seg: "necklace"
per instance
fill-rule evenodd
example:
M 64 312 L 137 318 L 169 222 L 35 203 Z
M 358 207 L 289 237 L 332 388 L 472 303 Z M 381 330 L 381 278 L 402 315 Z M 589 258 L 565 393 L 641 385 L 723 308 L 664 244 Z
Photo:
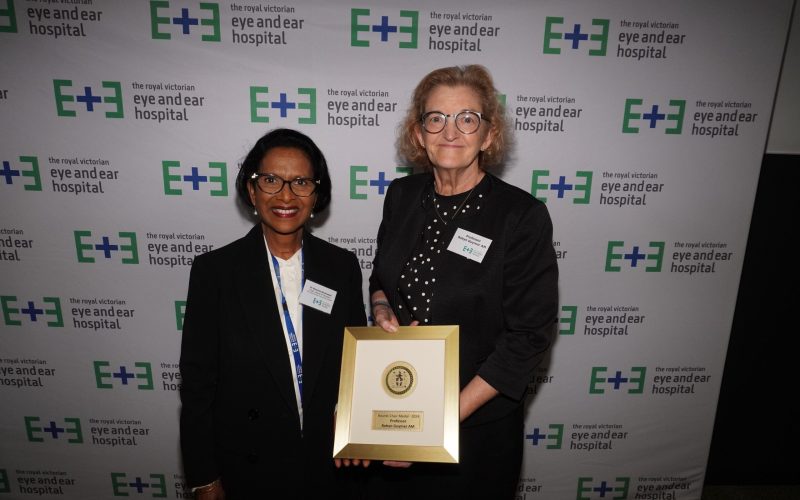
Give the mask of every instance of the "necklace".
M 477 183 L 467 194 L 467 195 L 455 211 L 450 219 L 451 223 L 460 212 L 463 206 L 464 206 L 477 186 Z M 436 198 L 435 193 L 434 196 L 433 202 L 435 212 L 445 225 L 449 222 L 439 213 L 438 206 L 438 201 Z

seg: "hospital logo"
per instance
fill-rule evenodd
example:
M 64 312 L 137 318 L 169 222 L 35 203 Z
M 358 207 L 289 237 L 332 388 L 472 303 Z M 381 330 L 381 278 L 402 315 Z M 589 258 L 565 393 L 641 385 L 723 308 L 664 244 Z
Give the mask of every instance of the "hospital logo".
M 153 379 L 151 364 L 147 362 L 134 362 L 132 367 L 128 367 L 121 365 L 112 369 L 110 362 L 94 360 L 93 367 L 97 389 L 114 389 L 115 387 L 126 386 L 133 387 L 139 390 L 154 390 Z
M 630 481 L 630 477 L 617 477 L 612 481 L 608 480 L 596 479 L 592 477 L 579 477 L 577 488 L 577 500 L 584 500 L 604 499 L 617 500 L 622 500 L 627 499 L 628 490 Z
M 41 300 L 25 300 L 19 301 L 16 295 L 2 295 L 0 298 L 0 306 L 2 309 L 3 321 L 6 326 L 22 326 L 23 322 L 27 324 L 37 323 L 46 325 L 48 327 L 64 327 L 60 298 L 56 297 L 42 297 Z
M 228 196 L 228 190 L 227 165 L 223 162 L 208 162 L 201 175 L 201 167 L 195 166 L 181 169 L 181 161 L 165 160 L 162 164 L 162 174 L 164 190 L 164 195 L 183 195 L 183 187 L 192 191 L 200 191 L 200 187 L 204 185 L 210 188 L 208 192 L 210 196 Z
M 372 15 L 370 9 L 360 8 L 352 8 L 351 13 L 351 35 L 350 46 L 355 47 L 369 47 L 373 44 L 386 45 L 403 49 L 416 49 L 418 45 L 418 24 L 419 12 L 410 10 L 400 10 L 399 14 L 387 15 Z
M 186 305 L 186 301 L 176 300 L 174 302 L 174 306 L 176 322 L 176 326 L 178 331 L 182 331 L 183 329 Z
M 660 129 L 666 134 L 681 134 L 685 112 L 686 100 L 670 99 L 666 106 L 662 103 L 652 103 L 644 104 L 643 99 L 628 98 L 625 102 L 622 127 L 622 132 L 628 134 L 635 134 L 640 133 L 640 128 L 649 129 Z
M 294 120 L 299 124 L 316 124 L 316 88 L 298 88 L 293 92 L 271 89 L 266 86 L 250 86 L 250 105 L 251 123 L 269 123 L 271 118 Z
M 38 161 L 37 156 L 19 156 L 16 161 L 3 159 L 0 165 L 0 177 L 4 182 L 0 181 L 1 185 L 17 185 L 22 187 L 25 191 L 42 191 L 42 187 Z
M 91 231 L 83 230 L 75 230 L 74 233 L 75 244 L 78 262 L 83 263 L 95 263 L 97 258 L 106 259 L 119 258 L 120 262 L 124 264 L 139 264 L 137 241 L 137 236 L 135 232 L 120 232 L 115 236 L 102 235 L 97 237 L 93 236 Z
M 167 498 L 167 493 L 165 474 L 149 474 L 146 476 L 130 475 L 120 472 L 111 472 L 111 478 L 112 490 L 114 497 L 118 496 L 127 497 L 134 493 L 138 497 Z
M 550 170 L 532 170 L 531 194 L 539 200 L 546 203 L 549 199 L 566 199 L 571 200 L 573 204 L 589 204 L 591 197 L 593 171 L 576 171 L 575 176 L 557 175 L 550 176 Z M 546 196 L 551 193 L 553 196 Z
M 562 305 L 560 311 L 558 318 L 558 335 L 574 335 L 577 318 L 577 305 Z
M 17 26 L 14 3 L 14 0 L 0 0 L 0 33 L 17 33 Z
M 413 169 L 410 167 L 399 166 L 394 169 L 394 177 L 390 179 L 386 177 L 388 172 L 381 170 L 371 174 L 367 165 L 350 165 L 350 200 L 364 200 L 368 199 L 369 194 L 384 195 L 389 185 L 395 178 L 411 174 Z
M 648 243 L 647 247 L 636 245 L 626 246 L 625 241 L 608 241 L 605 266 L 605 272 L 620 272 L 623 268 L 630 269 L 636 268 L 639 269 L 643 268 L 647 272 L 661 272 L 664 253 L 665 241 L 652 241 Z
M 155 40 L 171 40 L 173 36 L 180 37 L 196 36 L 199 34 L 201 40 L 205 42 L 221 42 L 220 15 L 219 4 L 210 2 L 200 2 L 196 8 L 172 8 L 170 0 L 150 0 L 151 38 Z
M 630 370 L 613 370 L 609 371 L 609 367 L 599 366 L 592 367 L 590 379 L 589 394 L 603 394 L 607 391 L 625 391 L 629 394 L 642 394 L 646 377 L 646 367 L 631 367 Z
M 525 433 L 525 440 L 532 446 L 547 449 L 561 449 L 562 445 L 564 429 L 564 424 L 550 424 L 545 427 L 534 427 L 532 431 Z
M 58 117 L 76 117 L 78 110 L 82 113 L 104 113 L 105 118 L 124 118 L 123 100 L 120 81 L 102 81 L 100 87 L 87 85 L 73 87 L 73 81 L 64 79 L 53 79 L 55 103 Z
M 70 444 L 79 444 L 83 443 L 83 438 L 81 426 L 81 422 L 79 418 L 65 418 L 61 421 L 50 420 L 45 422 L 40 417 L 34 416 L 25 416 L 24 419 L 27 438 L 29 442 L 43 442 L 46 440 L 56 440 L 65 441 Z
M 560 55 L 563 51 L 576 51 L 582 53 L 586 53 L 590 56 L 606 56 L 609 32 L 609 19 L 602 19 L 596 18 L 591 20 L 591 24 L 579 23 L 566 23 L 563 17 L 548 16 L 545 20 L 543 51 L 544 54 Z

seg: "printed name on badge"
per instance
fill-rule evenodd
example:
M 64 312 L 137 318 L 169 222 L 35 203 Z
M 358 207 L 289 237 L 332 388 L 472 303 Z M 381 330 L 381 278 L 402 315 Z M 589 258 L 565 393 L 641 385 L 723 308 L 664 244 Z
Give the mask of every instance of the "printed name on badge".
M 466 230 L 462 228 L 458 228 L 447 248 L 448 250 L 471 260 L 481 263 L 493 240 Z
M 310 280 L 306 280 L 304 287 L 299 299 L 300 303 L 318 310 L 330 314 L 333 306 L 337 291 L 333 290 Z

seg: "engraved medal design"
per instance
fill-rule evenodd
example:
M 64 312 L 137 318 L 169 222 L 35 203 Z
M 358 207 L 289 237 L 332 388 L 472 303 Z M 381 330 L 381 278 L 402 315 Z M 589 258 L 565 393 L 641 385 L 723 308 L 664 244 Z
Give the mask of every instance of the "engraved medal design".
M 397 361 L 392 363 L 383 371 L 382 378 L 382 385 L 387 394 L 394 398 L 404 398 L 413 393 L 417 383 L 417 373 L 413 366 L 406 362 L 402 361 Z

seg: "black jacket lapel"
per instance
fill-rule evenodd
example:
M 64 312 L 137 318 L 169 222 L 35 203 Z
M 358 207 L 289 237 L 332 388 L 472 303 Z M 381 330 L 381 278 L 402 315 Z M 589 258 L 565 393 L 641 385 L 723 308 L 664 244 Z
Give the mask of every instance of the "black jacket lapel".
M 324 327 L 329 318 L 328 314 L 308 306 L 303 306 L 303 338 L 304 400 L 308 400 L 312 397 L 319 378 L 326 353 L 329 349 L 331 340 L 335 336 Z M 319 240 L 307 233 L 304 237 L 304 272 L 306 281 L 310 280 L 318 284 L 333 288 L 326 278 L 330 275 L 326 271 L 326 263 L 320 249 Z M 335 290 L 339 293 L 344 293 L 340 290 Z
M 270 263 L 266 250 L 262 230 L 259 223 L 247 235 L 247 245 L 235 269 L 234 281 L 241 302 L 244 306 L 246 323 L 253 340 L 253 344 L 259 351 L 257 357 L 263 360 L 263 365 L 273 378 L 288 406 L 296 411 L 296 399 L 285 337 L 274 292 L 269 267 Z

